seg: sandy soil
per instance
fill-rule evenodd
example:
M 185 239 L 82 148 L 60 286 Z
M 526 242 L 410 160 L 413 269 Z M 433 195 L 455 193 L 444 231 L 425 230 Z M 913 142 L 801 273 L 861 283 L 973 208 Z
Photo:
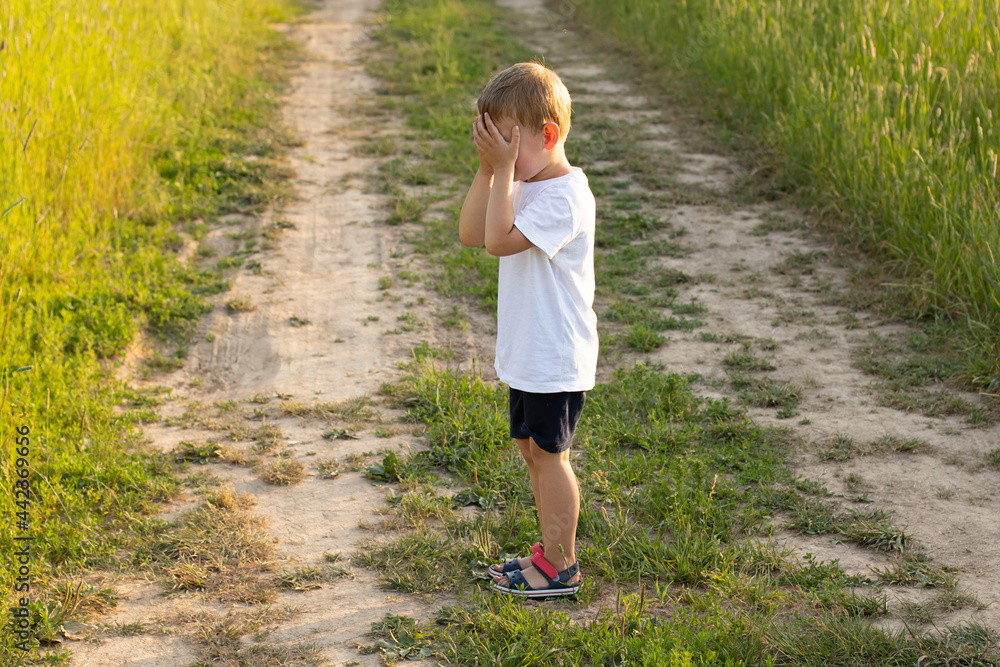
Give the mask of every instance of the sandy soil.
M 398 365 L 421 340 L 454 345 L 468 355 L 476 354 L 471 332 L 445 342 L 434 329 L 390 334 L 408 302 L 431 296 L 418 286 L 388 292 L 379 288 L 379 279 L 407 260 L 398 232 L 384 225 L 383 197 L 364 192 L 363 174 L 375 168 L 376 160 L 353 153 L 364 129 L 357 110 L 374 95 L 374 84 L 358 61 L 375 0 L 328 0 L 305 21 L 286 28 L 308 48 L 308 58 L 294 78 L 286 106 L 286 119 L 304 141 L 291 155 L 299 201 L 260 220 L 230 219 L 235 229 L 259 229 L 275 219 L 293 223 L 281 233 L 279 248 L 255 255 L 264 271 L 240 270 L 230 293 L 219 296 L 216 309 L 204 318 L 184 369 L 146 382 L 171 388 L 175 399 L 163 406 L 162 417 L 178 416 L 193 406 L 231 400 L 243 403 L 258 395 L 301 403 L 337 401 L 376 393 L 381 383 L 398 378 Z M 360 540 L 371 535 L 360 526 L 378 522 L 386 491 L 355 471 L 331 480 L 324 479 L 311 467 L 303 484 L 285 487 L 268 486 L 246 466 L 211 465 L 211 473 L 236 491 L 256 496 L 255 512 L 266 519 L 277 543 L 283 569 L 323 563 L 323 553 L 341 553 L 348 562 Z M 353 567 L 354 577 L 314 591 L 283 593 L 273 607 L 294 606 L 300 612 L 292 621 L 272 629 L 269 644 L 318 643 L 330 664 L 380 665 L 378 655 L 360 655 L 354 645 L 387 612 L 422 618 L 439 608 L 416 598 L 394 595 L 378 587 L 373 573 Z M 72 642 L 73 665 L 101 666 L 132 665 L 173 667 L 197 660 L 197 644 L 176 621 L 177 613 L 207 611 L 220 616 L 243 605 L 215 603 L 193 595 L 164 596 L 161 586 L 141 581 L 110 580 L 123 598 L 115 610 L 98 621 L 112 625 L 140 621 L 157 632 L 127 638 L 103 632 L 86 642 Z M 315 420 L 283 418 L 268 422 L 279 426 L 285 439 L 284 453 L 305 463 L 391 448 L 405 450 L 420 441 L 405 429 L 389 429 L 392 437 L 378 437 L 371 425 L 356 428 L 357 440 L 325 440 L 320 435 L 330 426 Z M 211 438 L 213 432 L 158 424 L 144 430 L 156 447 L 169 452 L 180 442 Z M 196 505 L 197 495 L 191 492 L 162 515 L 170 519 Z M 254 311 L 229 314 L 222 304 L 233 298 L 250 298 Z M 228 227 L 208 236 L 224 254 L 233 250 Z M 405 309 L 427 322 L 432 318 L 431 301 Z M 394 421 L 391 411 L 380 407 L 385 423 Z M 294 327 L 292 317 L 310 324 Z
M 362 104 L 374 96 L 374 86 L 358 60 L 375 0 L 325 0 L 308 20 L 287 29 L 307 46 L 309 57 L 295 77 L 286 107 L 287 119 L 304 140 L 291 156 L 300 200 L 260 220 L 233 220 L 234 224 L 257 229 L 274 219 L 291 222 L 274 249 L 258 254 L 262 275 L 241 269 L 232 290 L 202 322 L 199 339 L 182 370 L 147 381 L 172 388 L 175 398 L 162 409 L 163 417 L 178 416 L 193 405 L 278 395 L 303 404 L 375 394 L 382 383 L 398 378 L 398 365 L 421 340 L 452 345 L 461 358 L 489 369 L 493 343 L 489 318 L 472 318 L 466 331 L 451 335 L 435 325 L 439 299 L 420 285 L 379 289 L 379 279 L 413 262 L 398 229 L 385 226 L 381 196 L 364 192 L 361 175 L 377 166 L 377 158 L 361 157 L 351 150 L 363 136 Z M 755 420 L 795 427 L 808 443 L 797 455 L 797 471 L 824 484 L 847 504 L 862 491 L 874 505 L 889 510 L 936 561 L 957 569 L 961 586 L 986 604 L 1000 597 L 999 473 L 973 464 L 1000 442 L 1000 427 L 972 428 L 961 418 L 931 418 L 876 406 L 868 387 L 872 379 L 856 369 L 851 356 L 868 331 L 898 331 L 861 312 L 855 329 L 845 328 L 842 309 L 828 304 L 827 292 L 846 289 L 846 271 L 820 259 L 813 273 L 795 286 L 771 269 L 793 253 L 825 250 L 802 230 L 751 235 L 756 225 L 775 216 L 802 218 L 802 213 L 765 205 L 711 204 L 663 209 L 662 214 L 687 232 L 688 257 L 665 261 L 690 275 L 715 275 L 690 287 L 682 299 L 695 297 L 708 307 L 703 330 L 678 334 L 651 357 L 669 367 L 721 380 L 726 377 L 720 360 L 735 346 L 702 341 L 700 331 L 774 339 L 777 349 L 764 355 L 778 367 L 770 376 L 806 387 L 796 419 L 776 420 L 774 410 L 753 410 Z M 530 46 L 560 72 L 577 101 L 615 104 L 618 118 L 647 122 L 643 142 L 648 148 L 669 153 L 679 167 L 677 180 L 692 188 L 725 193 L 744 170 L 726 157 L 707 154 L 675 129 L 661 99 L 648 98 L 617 71 L 606 55 L 591 51 L 567 23 L 570 16 L 546 11 L 537 0 L 508 0 L 500 3 L 526 13 L 524 34 Z M 287 487 L 268 486 L 245 466 L 213 464 L 209 470 L 225 484 L 258 498 L 254 511 L 267 520 L 285 567 L 319 564 L 325 552 L 352 555 L 385 504 L 385 491 L 354 471 L 328 481 L 309 468 L 303 484 Z M 270 644 L 316 641 L 331 665 L 379 665 L 378 656 L 359 654 L 354 645 L 387 612 L 428 619 L 447 601 L 392 594 L 378 587 L 374 574 L 356 566 L 354 577 L 312 591 L 283 593 L 275 606 L 292 605 L 301 612 L 289 622 L 274 624 Z M 112 625 L 138 621 L 165 631 L 124 638 L 107 631 L 70 644 L 73 666 L 166 666 L 191 664 L 198 655 L 194 638 L 174 621 L 176 614 L 201 610 L 220 615 L 238 607 L 187 595 L 164 596 L 158 584 L 121 578 L 108 580 L 122 595 L 118 607 L 97 622 Z M 420 448 L 420 434 L 395 426 L 388 438 L 371 424 L 357 427 L 358 440 L 324 440 L 320 421 L 286 417 L 271 420 L 281 427 L 287 456 L 305 462 L 388 448 Z M 816 453 L 837 434 L 865 443 L 887 434 L 928 441 L 930 449 L 919 454 L 874 454 L 836 463 L 824 462 Z M 870 574 L 870 567 L 885 567 L 885 556 L 820 537 L 806 537 L 779 530 L 778 537 L 801 553 L 839 562 L 849 572 Z M 178 442 L 212 435 L 176 426 L 152 425 L 145 430 L 155 446 L 169 452 Z M 944 622 L 972 618 L 1000 629 L 1000 606 L 954 611 Z M 387 335 L 405 311 L 429 323 L 424 329 Z M 251 298 L 256 310 L 229 315 L 221 304 L 234 297 Z M 168 519 L 196 504 L 193 491 L 163 514 Z M 812 316 L 785 322 L 779 315 L 793 307 Z M 917 599 L 922 592 L 890 589 L 890 598 Z M 231 242 L 222 229 L 209 240 L 225 251 Z M 717 394 L 727 391 L 721 382 L 704 391 Z M 396 416 L 380 405 L 387 425 Z

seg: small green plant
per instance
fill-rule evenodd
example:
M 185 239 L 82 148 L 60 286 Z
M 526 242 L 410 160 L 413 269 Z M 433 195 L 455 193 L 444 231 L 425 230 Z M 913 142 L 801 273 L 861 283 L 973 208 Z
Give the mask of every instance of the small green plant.
M 768 378 L 759 379 L 754 377 L 737 373 L 731 373 L 729 377 L 733 386 L 739 390 L 740 399 L 750 405 L 761 407 L 783 407 L 788 408 L 795 407 L 798 403 L 801 389 L 792 383 L 772 380 Z
M 857 443 L 852 437 L 841 434 L 837 434 L 832 437 L 819 453 L 820 459 L 831 461 L 844 461 L 852 459 L 859 454 L 859 449 Z
M 404 193 L 400 193 L 393 197 L 390 203 L 390 213 L 386 221 L 389 225 L 397 225 L 407 223 L 419 222 L 427 208 L 427 203 L 420 198 L 408 196 Z
M 624 337 L 625 344 L 632 349 L 642 353 L 649 353 L 663 346 L 667 339 L 662 335 L 650 329 L 642 323 L 631 325 L 627 330 Z
M 220 457 L 220 448 L 218 444 L 213 442 L 209 442 L 199 445 L 199 444 L 186 441 L 181 441 L 173 451 L 174 455 L 177 460 L 188 461 L 194 461 L 200 463 L 206 463 L 212 459 Z
M 284 438 L 284 434 L 279 426 L 275 424 L 266 424 L 255 429 L 252 434 L 255 441 L 254 446 L 255 450 L 261 453 L 269 453 L 273 451 L 280 445 Z
M 681 315 L 700 315 L 705 313 L 709 310 L 704 304 L 693 299 L 691 301 L 685 304 L 675 304 L 671 307 L 674 314 Z
M 353 152 L 358 155 L 365 156 L 385 156 L 393 154 L 398 150 L 394 139 L 390 136 L 382 137 L 366 137 L 364 141 L 354 147 Z
M 323 432 L 322 437 L 329 440 L 340 439 L 358 439 L 358 437 L 346 429 L 331 429 Z
M 390 452 L 385 455 L 380 463 L 369 466 L 365 471 L 365 476 L 377 481 L 384 482 L 398 481 L 400 477 L 400 462 L 395 452 Z
M 228 312 L 232 314 L 233 313 L 251 312 L 256 310 L 256 306 L 250 297 L 243 297 L 237 298 L 235 297 L 227 300 L 225 305 Z
M 772 371 L 776 369 L 774 365 L 767 361 L 759 359 L 750 348 L 749 344 L 745 343 L 742 350 L 732 352 L 722 359 L 722 364 L 727 368 L 743 372 Z
M 466 327 L 465 317 L 461 307 L 456 304 L 449 307 L 447 311 L 438 312 L 438 316 L 441 320 L 442 325 L 447 329 L 456 329 L 464 331 Z
M 296 591 L 304 591 L 322 588 L 324 583 L 330 583 L 345 577 L 353 578 L 353 574 L 347 567 L 332 565 L 332 560 L 327 563 L 318 567 L 305 566 L 279 572 L 276 578 L 280 587 Z
M 1000 448 L 996 448 L 991 450 L 985 455 L 986 463 L 991 467 L 997 470 L 1000 470 Z
M 370 635 L 378 639 L 372 647 L 364 648 L 363 652 L 376 651 L 381 652 L 383 658 L 388 664 L 392 664 L 399 660 L 419 660 L 429 658 L 433 652 L 430 646 L 430 639 L 431 635 L 426 628 L 418 626 L 415 620 L 409 617 L 387 614 L 379 621 L 372 623 Z
M 940 566 L 934 563 L 931 558 L 922 552 L 916 552 L 899 557 L 887 567 L 881 569 L 877 568 L 873 569 L 883 580 L 890 584 L 920 587 L 943 587 L 949 589 L 954 588 L 955 581 L 953 576 L 949 574 Z

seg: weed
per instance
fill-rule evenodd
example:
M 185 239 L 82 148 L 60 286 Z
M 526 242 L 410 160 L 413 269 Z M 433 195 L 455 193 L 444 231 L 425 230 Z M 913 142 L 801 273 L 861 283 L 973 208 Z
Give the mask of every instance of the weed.
M 882 452 L 887 451 L 903 453 L 927 453 L 931 448 L 929 443 L 918 438 L 904 439 L 895 435 L 887 434 L 869 444 L 869 448 L 875 452 Z
M 186 441 L 182 441 L 174 448 L 173 452 L 176 459 L 180 461 L 195 461 L 199 463 L 206 463 L 213 458 L 218 458 L 220 455 L 220 448 L 218 444 L 210 441 L 201 445 Z
M 389 225 L 396 225 L 407 223 L 419 222 L 423 214 L 427 209 L 427 204 L 423 199 L 409 196 L 403 193 L 398 193 L 390 201 L 390 213 L 386 221 Z
M 392 137 L 365 137 L 361 143 L 354 146 L 352 150 L 356 155 L 365 156 L 386 156 L 397 152 L 398 149 L 394 140 Z
M 815 269 L 815 265 L 816 261 L 825 257 L 826 253 L 821 251 L 807 252 L 803 252 L 795 251 L 778 265 L 774 266 L 772 270 L 777 273 L 782 275 L 801 274 L 812 274 Z
M 975 595 L 969 592 L 960 590 L 956 588 L 946 588 L 935 595 L 930 602 L 936 609 L 949 610 L 964 608 L 984 609 L 985 605 L 979 601 Z
M 282 402 L 281 407 L 286 414 L 301 417 L 308 416 L 328 422 L 338 420 L 350 422 L 377 422 L 382 418 L 378 410 L 372 407 L 372 400 L 370 396 L 362 395 L 357 397 L 346 399 L 340 402 L 319 402 L 306 405 L 288 401 Z
M 828 443 L 819 453 L 820 458 L 824 460 L 835 461 L 845 461 L 854 458 L 859 452 L 858 446 L 855 440 L 849 436 L 838 434 L 829 439 Z
M 942 587 L 953 590 L 955 582 L 953 576 L 945 572 L 943 568 L 937 565 L 925 554 L 921 552 L 916 552 L 897 559 L 884 569 L 874 568 L 873 570 L 885 581 L 890 584 L 921 587 Z
M 379 639 L 372 648 L 381 653 L 386 663 L 391 664 L 399 660 L 417 660 L 429 658 L 432 654 L 430 646 L 430 634 L 425 628 L 418 626 L 414 619 L 387 613 L 381 620 L 372 623 L 370 635 Z M 362 647 L 362 652 L 369 652 L 368 647 Z
M 397 322 L 403 323 L 394 329 L 385 331 L 388 334 L 397 334 L 405 332 L 423 331 L 427 324 L 426 320 L 424 320 L 411 312 L 407 312 L 397 316 Z
M 365 471 L 365 476 L 377 481 L 389 482 L 392 481 L 398 481 L 400 477 L 400 468 L 398 456 L 393 451 L 385 455 L 380 463 L 369 466 Z
M 138 562 L 148 558 L 167 579 L 170 590 L 207 590 L 224 599 L 255 600 L 267 595 L 267 587 L 252 577 L 252 571 L 269 568 L 274 555 L 273 540 L 265 528 L 262 519 L 240 509 L 233 509 L 206 504 L 180 517 L 173 529 L 149 540 L 138 539 L 132 559 Z
M 358 439 L 358 437 L 346 429 L 331 429 L 323 432 L 322 437 L 329 440 L 340 439 Z
M 291 570 L 283 570 L 277 574 L 276 579 L 279 587 L 297 591 L 303 591 L 322 588 L 323 584 L 333 582 L 345 577 L 354 578 L 349 568 L 327 564 L 319 567 L 306 566 L 295 568 Z
M 208 667 L 212 665 L 227 664 L 255 667 L 279 666 L 318 667 L 324 663 L 321 648 L 315 643 L 302 641 L 292 644 L 269 644 L 265 640 L 269 633 L 268 627 L 275 623 L 282 623 L 296 617 L 298 612 L 289 607 L 275 607 L 269 605 L 248 611 L 229 611 L 223 618 L 207 611 L 180 615 L 180 621 L 191 626 L 199 645 L 200 660 L 193 663 L 194 667 Z
M 667 340 L 664 336 L 650 329 L 643 324 L 639 323 L 631 326 L 627 331 L 624 338 L 626 345 L 632 349 L 642 353 L 649 353 L 661 347 Z
M 749 336 L 741 334 L 719 334 L 708 332 L 701 332 L 699 335 L 699 339 L 705 342 L 722 343 L 728 344 L 747 341 L 753 339 Z
M 284 435 L 280 427 L 274 424 L 266 424 L 252 431 L 252 436 L 254 439 L 254 449 L 259 453 L 266 454 L 274 451 L 283 441 Z
M 356 472 L 363 469 L 363 464 L 370 453 L 364 454 L 355 454 L 349 455 L 343 459 L 323 459 L 316 462 L 315 465 L 321 476 L 325 479 L 334 479 L 340 476 L 341 472 Z
M 856 473 L 849 473 L 844 479 L 844 483 L 846 488 L 851 491 L 856 491 L 861 486 L 865 484 L 863 477 Z
M 447 329 L 464 331 L 466 327 L 465 317 L 461 307 L 458 304 L 450 306 L 449 310 L 439 312 L 438 316 L 441 320 L 442 325 Z
M 991 467 L 995 469 L 1000 470 L 1000 448 L 996 448 L 991 450 L 985 455 L 986 463 Z
M 732 385 L 739 390 L 739 398 L 750 405 L 761 407 L 795 407 L 798 403 L 801 389 L 792 383 L 772 380 L 768 378 L 759 379 L 732 372 L 729 376 Z
M 745 343 L 742 350 L 732 352 L 722 359 L 722 365 L 732 370 L 745 372 L 766 371 L 776 370 L 775 366 L 769 362 L 758 358 L 752 351 L 747 343 Z
M 243 297 L 237 298 L 235 297 L 227 300 L 225 305 L 228 312 L 232 314 L 233 313 L 251 312 L 256 310 L 256 306 L 250 297 Z
M 287 459 L 279 459 L 279 460 L 266 463 L 261 466 L 260 471 L 261 478 L 267 483 L 278 486 L 286 486 L 298 484 L 305 478 L 305 466 L 300 462 Z

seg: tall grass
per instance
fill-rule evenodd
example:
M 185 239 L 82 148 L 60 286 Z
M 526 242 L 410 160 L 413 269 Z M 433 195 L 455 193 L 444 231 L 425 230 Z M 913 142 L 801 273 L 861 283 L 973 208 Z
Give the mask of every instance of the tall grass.
M 782 188 L 799 190 L 826 209 L 855 242 L 887 264 L 887 282 L 903 282 L 912 315 L 949 319 L 969 329 L 972 348 L 968 357 L 967 380 L 994 393 L 1000 386 L 1000 186 L 998 175 L 1000 88 L 1000 5 L 996 0 L 917 3 L 874 0 L 573 0 L 587 22 L 666 74 L 668 81 L 699 80 L 695 101 L 753 136 L 772 156 Z
M 13 427 L 30 426 L 33 498 L 30 533 L 35 537 L 32 570 L 36 587 L 50 577 L 109 557 L 115 549 L 115 535 L 105 529 L 107 521 L 129 521 L 170 490 L 169 466 L 136 452 L 137 438 L 128 416 L 114 406 L 136 396 L 113 378 L 113 360 L 143 327 L 177 345 L 205 308 L 198 294 L 223 287 L 219 272 L 201 274 L 178 263 L 172 253 L 184 244 L 174 225 L 183 220 L 194 236 L 204 231 L 203 221 L 231 209 L 260 206 L 275 194 L 266 181 L 276 175 L 273 159 L 273 90 L 279 70 L 272 53 L 284 43 L 268 24 L 292 13 L 294 0 L 124 0 L 113 2 L 53 0 L 0 0 L 0 365 L 0 479 L 5 492 L 0 494 L 0 583 L 6 596 L 11 590 L 15 508 L 10 490 L 15 480 Z

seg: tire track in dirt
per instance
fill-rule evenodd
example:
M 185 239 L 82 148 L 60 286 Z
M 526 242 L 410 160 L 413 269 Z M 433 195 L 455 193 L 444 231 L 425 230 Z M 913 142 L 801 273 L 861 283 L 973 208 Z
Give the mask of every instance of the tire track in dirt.
M 871 333 L 885 337 L 914 333 L 899 323 L 885 323 L 876 315 L 839 306 L 837 296 L 849 292 L 849 268 L 839 264 L 829 242 L 808 230 L 813 223 L 805 213 L 772 203 L 742 204 L 734 189 L 747 170 L 731 158 L 703 153 L 704 138 L 682 132 L 671 119 L 670 100 L 639 89 L 634 76 L 611 54 L 599 53 L 599 42 L 573 28 L 573 3 L 544 3 L 540 0 L 499 0 L 498 4 L 525 13 L 519 37 L 563 77 L 576 103 L 582 102 L 614 120 L 641 124 L 639 144 L 675 167 L 670 180 L 708 204 L 647 206 L 643 211 L 670 223 L 688 252 L 680 258 L 663 258 L 663 264 L 700 279 L 683 288 L 678 303 L 694 298 L 706 306 L 705 326 L 692 332 L 672 332 L 668 344 L 648 355 L 631 355 L 703 377 L 696 391 L 704 395 L 736 397 L 722 361 L 745 341 L 768 341 L 761 357 L 777 367 L 768 377 L 804 388 L 793 419 L 778 419 L 774 409 L 751 408 L 750 415 L 760 424 L 793 427 L 806 443 L 795 454 L 795 472 L 821 483 L 846 506 L 862 509 L 884 508 L 936 563 L 956 570 L 960 589 L 973 593 L 982 605 L 941 612 L 934 617 L 938 628 L 970 619 L 1000 630 L 1000 578 L 1000 473 L 983 465 L 984 456 L 1000 444 L 1000 424 L 975 428 L 962 416 L 931 417 L 878 406 L 870 388 L 874 380 L 858 369 L 855 359 Z M 886 568 L 886 556 L 824 536 L 810 537 L 782 528 L 779 516 L 775 536 L 803 557 L 809 552 L 822 561 L 838 560 L 845 572 L 877 579 L 871 568 Z M 876 452 L 830 461 L 831 443 L 848 437 L 861 449 L 882 437 L 924 441 L 926 446 L 916 453 Z M 898 610 L 902 602 L 927 601 L 936 591 L 888 585 L 890 610 Z M 974 405 L 983 404 L 979 395 L 948 392 Z M 575 136 L 588 136 L 585 120 L 574 124 Z M 626 192 L 654 194 L 636 182 Z M 810 265 L 799 272 L 787 268 L 804 259 Z M 596 306 L 600 317 L 609 304 L 606 298 Z M 658 240 L 654 234 L 639 243 Z
M 256 428 L 266 424 L 276 428 L 280 459 L 301 462 L 307 470 L 302 484 L 273 487 L 247 466 L 224 463 L 190 467 L 186 477 L 214 489 L 221 485 L 256 499 L 252 512 L 265 520 L 279 554 L 271 572 L 324 565 L 324 554 L 340 554 L 339 566 L 348 566 L 361 540 L 372 537 L 386 505 L 385 488 L 374 486 L 355 465 L 331 480 L 317 473 L 315 462 L 326 459 L 373 461 L 373 452 L 420 447 L 418 431 L 399 423 L 399 414 L 372 397 L 370 408 L 379 412 L 377 421 L 344 418 L 331 422 L 274 408 L 282 400 L 298 405 L 329 404 L 376 394 L 382 383 L 399 379 L 399 365 L 421 341 L 451 345 L 463 358 L 477 353 L 474 326 L 450 342 L 425 324 L 433 318 L 437 298 L 416 284 L 388 289 L 379 281 L 403 265 L 422 272 L 419 262 L 411 264 L 398 230 L 385 225 L 385 197 L 365 191 L 365 175 L 377 167 L 378 159 L 358 150 L 370 129 L 363 113 L 376 92 L 361 62 L 366 26 L 378 4 L 376 0 L 326 0 L 303 21 L 283 28 L 308 50 L 285 103 L 286 121 L 303 141 L 290 155 L 297 200 L 258 219 L 233 216 L 204 240 L 225 256 L 239 248 L 231 237 L 281 230 L 233 279 L 231 292 L 217 296 L 214 310 L 203 318 L 183 369 L 136 384 L 167 386 L 174 396 L 160 411 L 163 421 L 143 429 L 155 448 L 171 452 L 182 442 L 227 441 L 219 426 L 225 402 L 249 418 L 236 420 Z M 118 608 L 96 621 L 105 627 L 91 642 L 72 644 L 72 664 L 92 666 L 132 665 L 174 667 L 194 662 L 199 656 L 199 618 L 219 618 L 253 609 L 250 605 L 212 601 L 211 596 L 185 592 L 164 598 L 164 584 L 108 574 L 100 582 L 119 591 Z M 346 577 L 315 590 L 280 592 L 270 608 L 296 610 L 290 619 L 264 623 L 263 645 L 281 648 L 307 642 L 317 647 L 325 664 L 381 665 L 379 655 L 360 655 L 354 643 L 372 643 L 364 634 L 388 612 L 425 619 L 441 605 L 381 589 L 374 573 L 355 566 Z M 202 503 L 197 492 L 186 492 L 161 518 L 174 519 Z M 147 632 L 123 637 L 113 628 L 142 622 Z M 320 436 L 333 425 L 351 433 L 353 439 L 326 439 Z M 235 298 L 252 305 L 252 310 L 230 312 L 224 305 Z M 407 312 L 412 331 L 388 333 Z M 252 457 L 253 445 L 244 441 L 231 447 Z

